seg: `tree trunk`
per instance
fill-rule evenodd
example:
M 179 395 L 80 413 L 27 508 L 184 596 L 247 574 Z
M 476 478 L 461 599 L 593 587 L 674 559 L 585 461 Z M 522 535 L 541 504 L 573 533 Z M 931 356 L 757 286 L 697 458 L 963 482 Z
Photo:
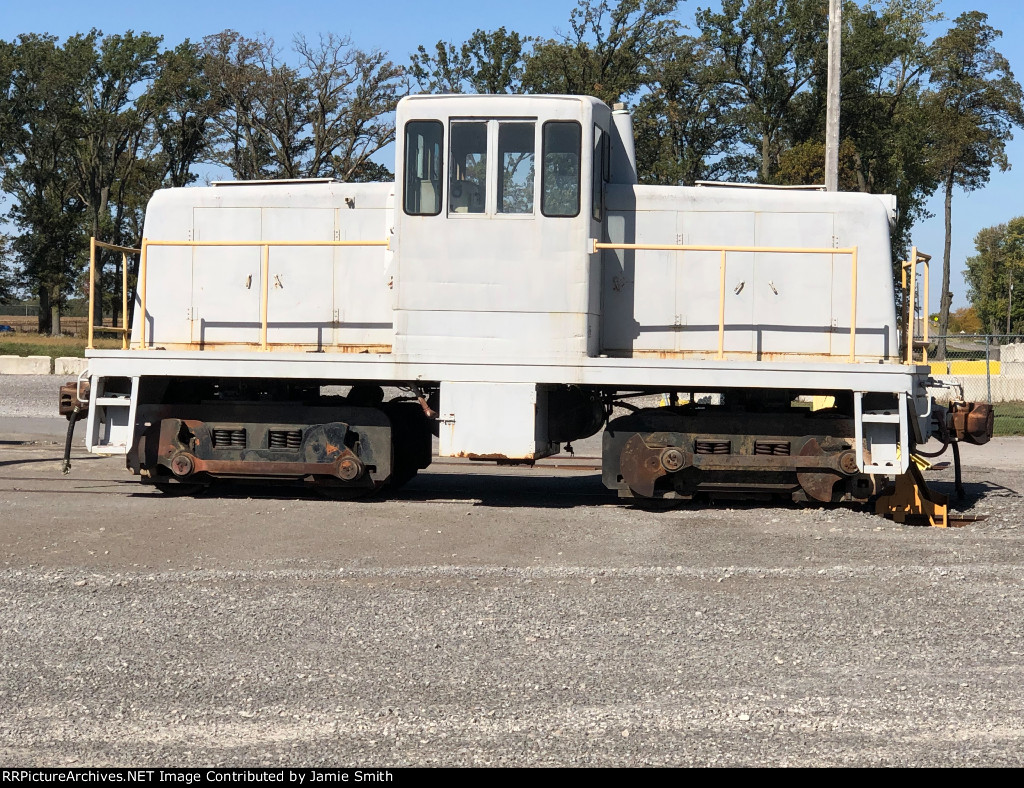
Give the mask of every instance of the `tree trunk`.
M 97 248 L 96 259 L 95 283 L 92 290 L 89 294 L 95 305 L 95 314 L 94 316 L 95 324 L 99 325 L 103 325 L 103 267 L 102 262 L 103 258 L 102 251 Z M 100 213 L 98 207 L 94 205 L 92 212 L 92 236 L 99 240 L 104 240 L 99 237 L 99 217 Z
M 38 332 L 41 334 L 49 334 L 51 329 L 51 317 L 49 291 L 45 285 L 40 285 L 38 292 L 39 302 L 38 325 Z
M 951 217 L 952 195 L 954 183 L 953 171 L 949 171 L 945 181 L 944 218 L 945 224 L 941 294 L 940 301 L 939 332 L 940 338 L 938 342 L 936 356 L 937 360 L 946 360 L 946 342 L 945 337 L 948 332 L 948 324 L 952 297 L 949 289 L 950 285 L 951 249 Z M 925 315 L 926 321 L 929 316 Z

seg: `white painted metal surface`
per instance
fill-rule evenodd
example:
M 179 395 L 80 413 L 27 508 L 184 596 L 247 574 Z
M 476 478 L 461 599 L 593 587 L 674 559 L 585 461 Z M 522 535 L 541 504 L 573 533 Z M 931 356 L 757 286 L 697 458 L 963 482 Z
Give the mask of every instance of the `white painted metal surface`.
M 443 381 L 441 385 L 440 409 L 439 455 L 447 457 L 492 458 L 534 460 L 556 453 L 559 447 L 546 439 L 546 397 L 533 383 L 459 382 Z
M 345 184 L 328 181 L 161 190 L 154 195 L 147 212 L 146 238 L 153 241 L 223 242 L 228 241 L 306 241 L 387 240 L 393 228 L 393 205 L 391 184 Z M 394 339 L 391 253 L 383 248 L 272 246 L 269 255 L 268 298 L 268 341 L 273 346 L 311 351 L 389 349 Z M 234 346 L 256 348 L 261 338 L 262 248 L 220 246 L 150 247 L 148 251 L 147 347 L 171 349 L 198 349 Z M 139 343 L 138 325 L 131 340 Z
M 751 189 L 618 186 L 609 186 L 608 239 L 619 243 L 824 248 L 858 247 L 857 359 L 865 361 L 898 360 L 897 322 L 894 301 L 877 295 L 892 292 L 888 215 L 885 204 L 873 195 Z M 849 351 L 851 262 L 849 255 L 811 255 L 776 253 L 729 253 L 725 293 L 725 349 L 729 357 L 774 360 L 787 357 L 815 361 L 843 357 Z M 628 251 L 604 251 L 603 270 L 602 351 L 614 355 L 707 355 L 717 350 L 720 255 L 714 252 Z
M 626 165 L 629 124 L 596 99 L 575 96 L 431 96 L 405 98 L 398 107 L 396 184 L 346 184 L 329 181 L 262 183 L 158 191 L 149 205 L 145 233 L 149 241 L 332 242 L 387 239 L 391 248 L 271 247 L 267 267 L 267 352 L 260 352 L 263 247 L 149 247 L 146 350 L 88 352 L 96 392 L 105 378 L 158 376 L 308 379 L 441 385 L 442 453 L 532 457 L 552 450 L 538 425 L 547 422 L 537 384 L 573 384 L 621 390 L 709 391 L 742 388 L 899 393 L 902 406 L 895 427 L 858 413 L 858 427 L 871 442 L 872 462 L 907 467 L 909 423 L 927 432 L 925 369 L 899 365 L 888 234 L 892 203 L 872 195 L 787 190 L 637 186 Z M 837 254 L 729 253 L 726 267 L 724 361 L 711 358 L 717 352 L 721 281 L 719 252 L 593 250 L 593 242 L 859 249 L 856 363 L 847 363 L 851 317 L 851 257 Z M 89 445 L 95 452 L 118 442 L 130 409 L 92 403 L 89 419 Z M 416 155 L 403 153 L 403 129 L 419 129 Z

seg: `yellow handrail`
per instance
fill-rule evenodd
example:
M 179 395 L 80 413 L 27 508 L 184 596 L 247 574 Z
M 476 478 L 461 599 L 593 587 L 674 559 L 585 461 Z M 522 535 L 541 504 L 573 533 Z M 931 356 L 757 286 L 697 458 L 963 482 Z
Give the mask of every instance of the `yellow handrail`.
M 915 345 L 914 335 L 917 264 L 920 260 L 924 268 L 923 318 L 922 341 L 922 364 L 928 364 L 929 320 L 930 255 L 920 252 L 915 245 L 911 251 L 911 259 L 902 263 L 902 285 L 908 292 L 908 312 L 906 334 L 906 352 L 905 363 L 909 365 L 913 364 L 913 353 Z M 910 280 L 908 289 L 907 274 L 910 269 Z
M 262 247 L 261 270 L 262 274 L 261 303 L 261 350 L 267 350 L 269 291 L 269 247 L 379 247 L 390 248 L 389 240 L 279 241 L 256 240 L 236 241 L 175 241 L 142 239 L 139 278 L 140 316 L 141 314 L 139 349 L 146 349 L 146 323 L 148 248 L 152 246 L 167 247 Z
M 724 359 L 725 302 L 726 258 L 728 252 L 749 253 L 830 254 L 847 254 L 851 256 L 851 316 L 849 358 L 850 363 L 855 362 L 855 350 L 857 291 L 858 247 L 836 248 L 747 246 L 661 244 L 603 243 L 594 239 L 592 251 L 609 250 L 720 252 L 720 285 L 719 300 L 718 359 Z
M 89 319 L 87 345 L 87 349 L 94 349 L 94 330 L 120 333 L 122 337 L 122 349 L 128 349 L 129 345 L 128 308 L 128 268 L 127 255 L 141 253 L 141 250 L 97 241 L 95 237 L 90 237 L 89 310 Z M 122 327 L 116 327 L 94 326 L 95 303 L 96 252 L 97 248 L 122 252 Z

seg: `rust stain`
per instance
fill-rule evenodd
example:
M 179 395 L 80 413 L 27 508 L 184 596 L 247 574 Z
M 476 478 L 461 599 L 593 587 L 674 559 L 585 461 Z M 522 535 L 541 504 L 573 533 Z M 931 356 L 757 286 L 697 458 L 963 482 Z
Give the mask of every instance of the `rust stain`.
M 227 343 L 205 342 L 171 343 L 161 342 L 147 348 L 153 350 L 177 350 L 196 351 L 245 350 L 255 352 L 298 352 L 314 354 L 386 354 L 392 353 L 392 344 L 344 344 L 324 345 L 293 343 L 268 343 L 267 350 L 263 351 L 259 343 Z
M 771 352 L 737 351 L 725 350 L 725 361 L 740 361 L 747 360 L 771 362 L 800 362 L 841 363 L 848 362 L 849 356 L 847 352 L 828 354 L 805 354 L 786 352 Z M 700 350 L 635 349 L 631 352 L 610 350 L 608 354 L 617 357 L 651 358 L 667 360 L 690 360 L 713 361 L 717 360 L 717 351 Z M 857 363 L 867 360 L 885 360 L 878 356 L 858 356 Z M 898 359 L 892 362 L 898 364 Z
M 517 457 L 509 456 L 501 453 L 481 454 L 465 452 L 459 452 L 448 456 L 458 458 L 467 459 L 475 461 L 492 461 L 501 464 L 525 464 L 532 465 L 536 462 L 536 457 L 532 455 Z
M 955 439 L 977 445 L 982 445 L 988 442 L 993 435 L 994 413 L 992 405 L 981 402 L 953 402 L 950 407 L 949 416 L 949 425 Z

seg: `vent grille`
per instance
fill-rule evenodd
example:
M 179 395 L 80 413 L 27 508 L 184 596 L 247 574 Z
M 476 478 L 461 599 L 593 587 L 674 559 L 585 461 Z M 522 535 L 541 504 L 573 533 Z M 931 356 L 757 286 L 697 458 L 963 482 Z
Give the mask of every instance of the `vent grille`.
M 727 441 L 695 441 L 695 454 L 711 454 L 722 455 L 731 453 L 731 442 Z
M 212 432 L 213 438 L 213 446 L 216 448 L 244 448 L 246 445 L 246 430 L 243 428 L 238 429 L 232 428 L 214 428 Z
M 761 441 L 755 441 L 754 454 L 759 455 L 789 456 L 791 453 L 791 447 L 790 442 L 786 441 L 781 442 Z
M 294 430 L 268 430 L 268 446 L 272 449 L 297 449 L 301 446 L 302 432 L 299 428 Z

